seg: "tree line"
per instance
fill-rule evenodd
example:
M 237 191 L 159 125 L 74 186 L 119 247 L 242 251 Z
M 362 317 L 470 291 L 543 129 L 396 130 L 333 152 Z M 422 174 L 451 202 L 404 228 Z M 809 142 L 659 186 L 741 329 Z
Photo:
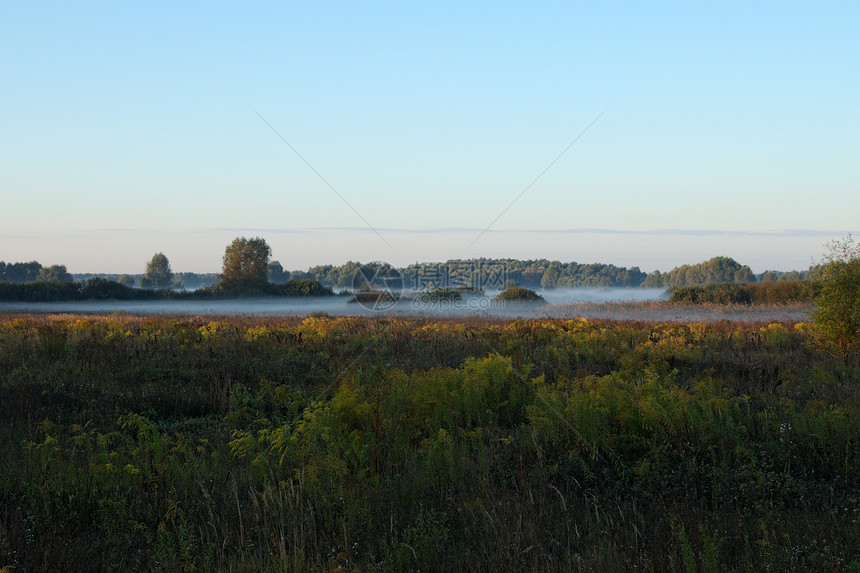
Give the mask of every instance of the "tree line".
M 289 271 L 278 261 L 271 260 L 271 249 L 263 238 L 236 238 L 225 250 L 222 273 L 188 273 L 174 272 L 166 255 L 159 251 L 146 263 L 145 272 L 138 275 L 122 274 L 118 275 L 70 274 L 64 265 L 43 266 L 36 261 L 12 263 L 0 262 L 0 282 L 19 284 L 34 282 L 86 282 L 94 278 L 109 280 L 130 288 L 153 289 L 214 289 L 220 292 L 246 290 L 262 292 L 271 287 L 263 285 L 283 285 L 292 280 L 310 280 L 332 289 L 354 289 L 356 276 L 375 277 L 402 276 L 404 288 L 416 290 L 463 287 L 502 289 L 514 287 L 540 288 L 625 287 L 674 288 L 729 283 L 742 284 L 771 281 L 802 280 L 807 278 L 808 271 L 765 271 L 758 280 L 748 265 L 742 265 L 730 257 L 718 256 L 697 264 L 684 264 L 667 272 L 655 271 L 647 274 L 635 266 L 629 268 L 610 264 L 567 262 L 544 259 L 521 260 L 509 258 L 452 259 L 442 263 L 418 263 L 399 268 L 383 263 L 364 263 L 350 261 L 342 265 L 322 265 L 311 267 L 306 271 Z
M 748 265 L 742 265 L 730 257 L 718 256 L 697 264 L 685 264 L 664 273 L 658 270 L 645 274 L 637 265 L 629 268 L 610 264 L 567 262 L 544 259 L 522 260 L 507 258 L 452 259 L 442 263 L 416 263 L 399 269 L 378 263 L 363 264 L 353 261 L 340 265 L 323 265 L 311 267 L 306 272 L 294 271 L 292 275 L 312 279 L 333 288 L 351 288 L 353 279 L 357 272 L 386 274 L 394 270 L 402 275 L 404 285 L 419 290 L 430 288 L 482 285 L 465 285 L 457 274 L 463 269 L 471 270 L 475 273 L 487 269 L 497 278 L 501 277 L 501 281 L 492 281 L 492 288 L 526 287 L 531 288 L 628 287 L 671 288 L 696 285 L 700 286 L 722 283 L 751 283 L 760 281 L 801 280 L 806 278 L 807 271 L 793 271 L 789 272 L 767 271 L 758 279 Z
M 46 282 L 60 282 L 72 280 L 72 276 L 68 273 L 65 265 L 52 265 L 44 268 L 38 261 L 9 263 L 0 261 L 0 282 L 6 282 L 18 284 L 37 281 Z
M 305 277 L 290 278 L 278 262 L 270 262 L 271 249 L 264 239 L 239 237 L 225 248 L 222 272 L 217 275 L 218 282 L 192 291 L 177 290 L 179 276 L 172 271 L 168 258 L 160 251 L 147 263 L 145 272 L 137 283 L 143 288 L 134 288 L 134 279 L 127 275 L 119 275 L 115 281 L 93 275 L 82 282 L 75 282 L 64 266 L 60 265 L 44 268 L 37 262 L 25 263 L 1 263 L 3 272 L 0 276 L 0 300 L 34 302 L 92 300 L 126 300 L 191 299 L 244 296 L 329 296 L 334 294 L 332 290 L 316 281 Z M 270 275 L 276 280 L 270 282 Z

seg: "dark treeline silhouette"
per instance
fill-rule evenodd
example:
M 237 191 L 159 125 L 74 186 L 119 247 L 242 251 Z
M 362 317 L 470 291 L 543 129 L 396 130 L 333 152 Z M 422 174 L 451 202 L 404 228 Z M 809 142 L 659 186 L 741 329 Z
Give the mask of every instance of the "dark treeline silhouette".
M 279 285 L 270 283 L 251 290 L 228 289 L 220 289 L 216 286 L 202 288 L 192 291 L 180 291 L 169 289 L 146 289 L 129 287 L 114 281 L 99 277 L 94 277 L 82 282 L 50 282 L 36 281 L 19 284 L 0 281 L 0 301 L 33 302 L 58 302 L 96 300 L 136 301 L 145 300 L 197 300 L 214 298 L 300 296 L 332 296 L 333 290 L 309 279 L 291 280 Z
M 635 266 L 630 268 L 600 263 L 586 264 L 545 259 L 523 260 L 506 258 L 496 259 L 455 259 L 440 263 L 417 263 L 397 270 L 403 277 L 404 285 L 419 290 L 428 288 L 465 286 L 489 288 L 505 288 L 515 286 L 531 288 L 636 287 L 668 288 L 692 285 L 704 285 L 716 283 L 743 283 L 756 282 L 756 277 L 748 266 L 740 264 L 732 258 L 719 256 L 694 265 L 686 264 L 664 273 L 657 271 L 647 274 Z M 311 278 L 334 288 L 351 288 L 355 273 L 361 269 L 364 274 L 387 270 L 383 264 L 364 264 L 351 261 L 339 266 L 323 265 L 309 268 L 306 272 L 296 271 L 291 275 Z M 762 280 L 795 279 L 803 278 L 805 273 L 768 271 Z
M 0 261 L 0 282 L 6 282 L 18 284 L 37 280 L 43 265 L 35 261 L 25 262 L 7 263 Z
M 97 277 L 81 282 L 64 281 L 60 282 L 35 281 L 24 283 L 16 283 L 4 282 L 0 283 L 0 300 L 5 301 L 32 302 L 49 302 L 95 300 L 155 300 L 181 294 L 165 290 L 135 289 L 107 279 Z
M 403 289 L 429 291 L 440 288 L 505 289 L 513 287 L 536 289 L 591 287 L 636 287 L 669 288 L 677 292 L 674 299 L 702 302 L 721 300 L 729 302 L 749 302 L 757 297 L 750 289 L 736 288 L 708 289 L 708 285 L 743 285 L 757 282 L 751 269 L 729 257 L 719 256 L 697 264 L 685 264 L 666 272 L 656 271 L 645 273 L 635 266 L 630 268 L 600 263 L 585 264 L 544 259 L 521 260 L 508 258 L 451 259 L 443 263 L 417 263 L 400 268 L 384 263 L 363 263 L 351 261 L 341 265 L 322 265 L 290 272 L 277 261 L 269 261 L 271 250 L 262 238 L 238 238 L 225 250 L 225 269 L 220 273 L 171 272 L 166 256 L 158 252 L 147 265 L 147 274 L 69 274 L 63 265 L 43 266 L 37 262 L 0 263 L 0 299 L 27 301 L 85 300 L 92 299 L 140 300 L 242 296 L 321 296 L 332 294 L 334 289 L 358 290 L 383 286 L 392 277 L 402 277 Z M 758 282 L 797 282 L 808 277 L 808 271 L 765 271 Z M 795 300 L 803 298 L 788 287 L 764 292 L 780 293 Z M 237 278 L 236 274 L 250 271 L 252 275 Z M 691 290 L 677 290 L 683 287 L 698 287 Z
M 219 282 L 218 273 L 174 272 L 171 287 L 175 289 L 194 290 L 205 287 L 213 286 Z M 71 273 L 71 279 L 75 282 L 85 282 L 90 279 L 95 278 L 99 278 L 123 284 L 127 286 L 133 286 L 140 285 L 142 281 L 145 277 L 144 273 L 131 274 L 109 273 Z
M 444 263 L 416 263 L 403 268 L 396 268 L 386 264 L 350 262 L 340 266 L 326 265 L 312 267 L 305 271 L 293 271 L 292 276 L 311 278 L 334 288 L 353 288 L 355 274 L 360 271 L 365 276 L 387 276 L 398 273 L 403 277 L 404 287 L 418 290 L 442 287 L 504 288 L 518 286 L 533 288 L 578 287 L 639 287 L 647 275 L 637 267 L 627 268 L 602 263 L 582 264 L 574 262 L 565 263 L 545 259 L 529 260 L 480 258 L 464 260 L 449 260 Z
M 222 272 L 216 275 L 204 275 L 207 285 L 203 286 L 199 276 L 192 273 L 173 273 L 167 256 L 160 252 L 156 253 L 146 265 L 146 272 L 138 278 L 131 275 L 86 276 L 85 280 L 75 281 L 62 264 L 44 268 L 39 262 L 0 264 L 0 301 L 45 302 L 96 300 L 147 300 L 267 297 L 333 296 L 332 289 L 311 278 L 299 276 L 292 279 L 277 261 L 270 262 L 271 249 L 264 239 L 239 237 L 225 248 Z M 136 283 L 145 288 L 133 288 Z M 185 287 L 197 290 L 179 290 Z

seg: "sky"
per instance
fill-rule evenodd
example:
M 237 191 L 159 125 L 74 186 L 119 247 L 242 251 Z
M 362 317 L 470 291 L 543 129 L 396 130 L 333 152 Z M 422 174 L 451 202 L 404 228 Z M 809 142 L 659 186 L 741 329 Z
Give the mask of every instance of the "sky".
M 720 255 L 732 257 L 756 271 L 804 269 L 824 255 L 826 243 L 860 231 L 860 3 L 728 2 L 715 3 L 545 2 L 440 2 L 430 3 L 385 2 L 129 3 L 3 3 L 0 19 L 0 260 L 65 264 L 71 273 L 141 273 L 154 252 L 167 254 L 174 271 L 218 272 L 226 245 L 239 236 L 264 237 L 287 270 L 350 261 L 386 261 L 396 265 L 470 257 L 544 258 L 665 270 Z

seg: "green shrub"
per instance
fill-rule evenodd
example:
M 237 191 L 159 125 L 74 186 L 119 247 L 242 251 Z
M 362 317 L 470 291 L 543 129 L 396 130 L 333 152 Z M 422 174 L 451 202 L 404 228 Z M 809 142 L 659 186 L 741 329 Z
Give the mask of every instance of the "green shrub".
M 493 300 L 511 302 L 537 302 L 546 303 L 545 299 L 533 290 L 522 287 L 513 287 L 505 290 L 498 294 Z
M 856 352 L 860 346 L 860 245 L 856 244 L 850 235 L 841 241 L 835 241 L 830 244 L 830 250 L 823 262 L 811 271 L 812 279 L 817 288 L 815 299 L 815 309 L 812 316 L 816 338 L 837 354 L 844 357 Z

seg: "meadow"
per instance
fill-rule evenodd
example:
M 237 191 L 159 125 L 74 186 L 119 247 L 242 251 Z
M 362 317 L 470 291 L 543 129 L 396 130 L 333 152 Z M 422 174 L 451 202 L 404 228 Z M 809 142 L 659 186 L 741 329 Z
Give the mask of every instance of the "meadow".
M 856 356 L 837 358 L 813 345 L 803 322 L 678 322 L 551 318 L 519 319 L 392 317 L 330 317 L 15 315 L 0 315 L 0 567 L 15 571 L 111 570 L 218 571 L 771 571 L 804 570 L 860 571 L 860 365 Z

